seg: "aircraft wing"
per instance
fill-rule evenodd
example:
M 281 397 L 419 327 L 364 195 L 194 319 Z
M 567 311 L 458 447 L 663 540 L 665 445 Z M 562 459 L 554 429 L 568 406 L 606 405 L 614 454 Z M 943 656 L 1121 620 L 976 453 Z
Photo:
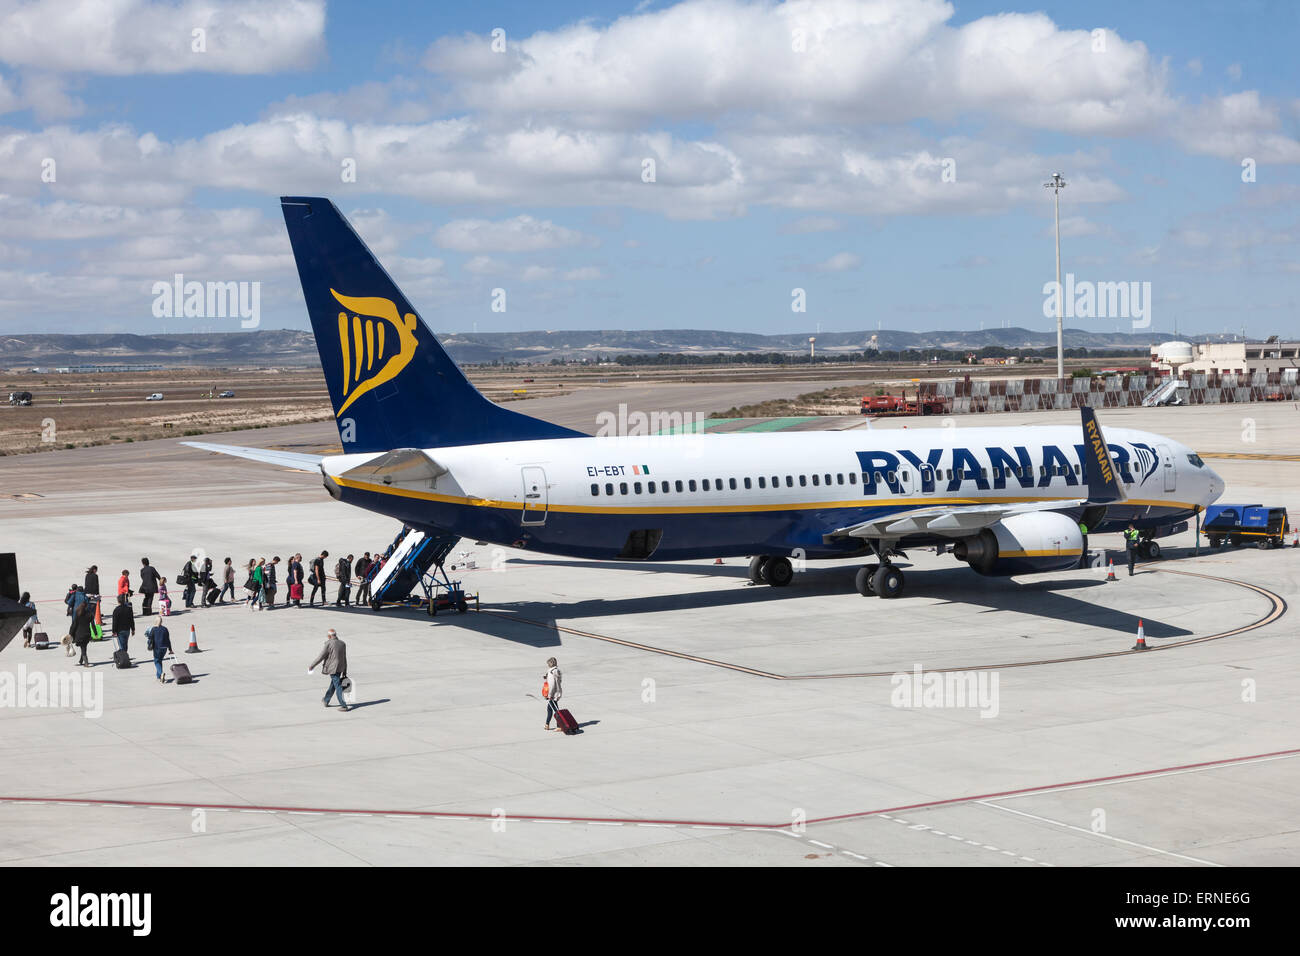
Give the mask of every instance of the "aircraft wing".
M 319 472 L 321 462 L 324 456 L 288 452 L 271 449 L 264 449 L 196 442 L 182 442 L 181 444 L 203 450 L 252 460 L 310 472 Z
M 949 537 L 962 537 L 992 525 L 1012 515 L 1040 511 L 1059 511 L 1086 506 L 1087 499 L 1029 502 L 1010 502 L 1004 505 L 935 506 L 882 516 L 832 531 L 828 537 L 884 538 L 895 539 L 915 535 L 935 535 Z

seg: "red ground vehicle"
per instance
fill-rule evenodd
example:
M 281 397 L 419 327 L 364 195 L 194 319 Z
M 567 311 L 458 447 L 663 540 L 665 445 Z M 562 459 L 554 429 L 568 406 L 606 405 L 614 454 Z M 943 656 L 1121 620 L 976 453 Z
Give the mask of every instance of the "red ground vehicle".
M 920 415 L 925 416 L 945 413 L 945 404 L 942 398 L 925 398 L 918 396 L 910 400 L 905 396 L 885 395 L 881 396 L 864 396 L 861 401 L 861 415 Z

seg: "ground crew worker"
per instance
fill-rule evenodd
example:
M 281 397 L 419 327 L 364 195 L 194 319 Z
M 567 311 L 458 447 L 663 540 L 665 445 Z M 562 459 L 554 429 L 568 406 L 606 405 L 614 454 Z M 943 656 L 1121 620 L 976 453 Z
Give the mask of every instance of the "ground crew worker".
M 1139 537 L 1139 533 L 1131 522 L 1124 532 L 1128 562 L 1129 577 L 1133 575 L 1135 563 L 1137 556 Z
M 1081 519 L 1079 523 L 1079 528 L 1082 538 L 1082 549 L 1079 568 L 1087 568 L 1089 564 L 1088 535 L 1088 526 Z

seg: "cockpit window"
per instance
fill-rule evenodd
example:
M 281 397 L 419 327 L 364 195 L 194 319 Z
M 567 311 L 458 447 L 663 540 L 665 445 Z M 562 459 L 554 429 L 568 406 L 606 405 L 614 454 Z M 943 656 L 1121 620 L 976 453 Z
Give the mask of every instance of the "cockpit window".
M 1187 456 L 1188 461 L 1194 466 L 1198 468 L 1204 467 L 1204 462 L 1196 453 L 1189 453 Z

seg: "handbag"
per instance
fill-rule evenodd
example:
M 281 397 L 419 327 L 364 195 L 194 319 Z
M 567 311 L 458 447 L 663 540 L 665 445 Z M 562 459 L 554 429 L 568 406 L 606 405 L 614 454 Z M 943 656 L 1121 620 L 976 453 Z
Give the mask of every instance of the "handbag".
M 340 686 L 344 692 L 351 692 L 353 684 L 350 677 L 344 675 L 340 680 Z
M 146 650 L 153 651 L 155 646 L 153 633 L 155 629 L 151 628 L 146 632 Z
M 542 688 L 542 695 L 543 699 L 549 699 L 549 681 L 545 679 Z

